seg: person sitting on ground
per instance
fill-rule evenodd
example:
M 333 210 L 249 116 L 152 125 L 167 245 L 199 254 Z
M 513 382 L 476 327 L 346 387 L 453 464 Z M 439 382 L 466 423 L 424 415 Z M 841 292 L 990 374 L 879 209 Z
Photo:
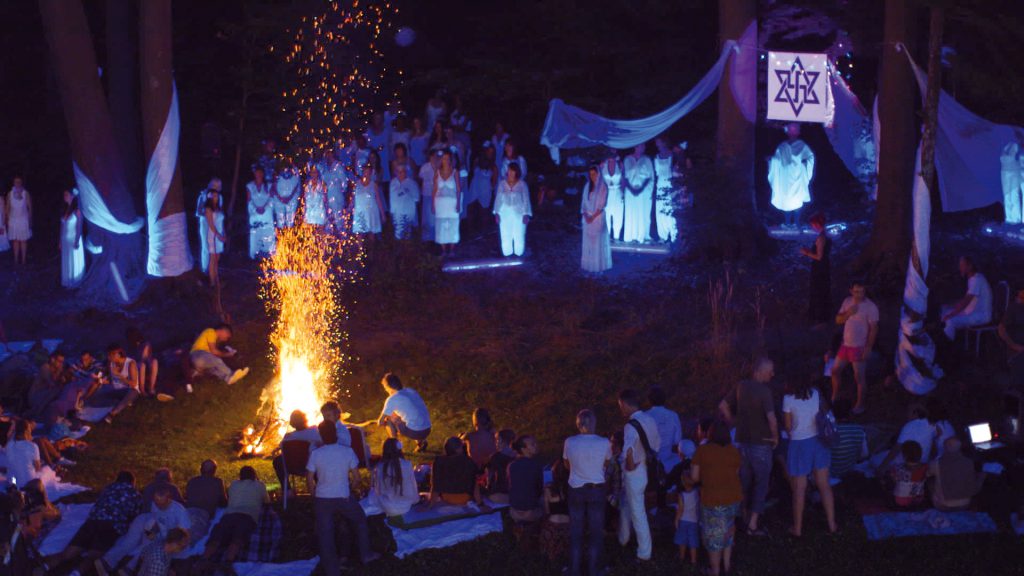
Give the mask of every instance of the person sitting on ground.
M 147 506 L 153 502 L 155 493 L 162 488 L 166 488 L 170 491 L 172 499 L 177 502 L 183 505 L 185 501 L 178 487 L 174 484 L 172 471 L 166 467 L 155 470 L 154 479 L 142 489 L 142 493 L 144 502 Z
M 953 511 L 969 509 L 972 499 L 981 489 L 987 474 L 983 472 L 977 472 L 973 461 L 962 453 L 962 442 L 954 436 L 945 440 L 943 454 L 929 464 L 927 474 L 933 481 L 931 496 L 933 506 L 940 511 Z
M 535 458 L 538 452 L 538 448 L 535 438 L 529 435 L 520 435 L 513 443 L 512 447 L 517 454 L 516 459 L 508 465 L 509 497 L 510 517 L 517 522 L 535 522 L 540 520 L 544 514 L 543 502 L 544 492 L 544 478 L 543 467 Z
M 7 478 L 8 484 L 13 486 L 24 485 L 30 481 L 39 478 L 43 466 L 38 445 L 32 439 L 32 422 L 28 420 L 18 419 L 13 426 L 9 427 L 9 436 L 4 447 L 7 459 Z
M 339 403 L 333 399 L 324 403 L 321 408 L 321 414 L 324 421 L 334 422 L 337 433 L 337 443 L 351 447 L 352 443 L 351 433 L 347 425 L 343 419 L 343 413 Z M 319 432 L 318 438 L 314 443 L 314 447 L 320 447 Z
M 497 450 L 495 439 L 494 424 L 487 409 L 477 407 L 472 414 L 473 431 L 462 434 L 461 438 L 466 442 L 468 454 L 481 471 L 490 458 Z
M 124 410 L 131 406 L 140 395 L 140 383 L 138 367 L 134 360 L 128 357 L 123 347 L 117 344 L 111 344 L 107 350 L 108 365 L 111 382 L 107 395 L 117 402 L 105 419 L 108 424 Z
M 105 368 L 92 352 L 88 350 L 85 350 L 80 353 L 78 361 L 71 364 L 70 369 L 73 378 L 88 380 L 95 382 L 97 386 L 107 383 L 107 378 Z
M 101 379 L 94 377 L 82 378 L 73 376 L 63 387 L 55 398 L 44 410 L 42 414 L 42 421 L 46 426 L 49 435 L 49 428 L 57 426 L 59 422 L 66 420 L 73 426 L 81 426 L 80 413 L 84 406 L 84 401 L 95 393 L 101 385 Z
M 841 478 L 853 471 L 857 464 L 869 456 L 866 433 L 863 426 L 850 421 L 852 413 L 852 402 L 845 398 L 840 398 L 832 407 L 832 411 L 837 421 L 836 430 L 838 438 L 831 448 L 831 460 L 830 473 L 833 478 Z
M 485 491 L 489 499 L 493 502 L 507 505 L 509 496 L 509 484 L 507 468 L 517 455 L 511 446 L 515 439 L 515 432 L 509 429 L 503 429 L 495 434 L 495 443 L 497 450 L 491 457 L 485 467 Z
M 928 419 L 928 412 L 925 406 L 915 401 L 908 408 L 908 414 L 907 421 L 901 429 L 895 443 L 880 464 L 876 469 L 876 475 L 882 477 L 891 465 L 898 465 L 903 463 L 903 444 L 908 441 L 914 441 L 922 451 L 918 458 L 920 462 L 927 463 L 931 460 L 931 449 L 934 443 L 936 435 L 936 428 Z
M 445 441 L 443 454 L 436 457 L 431 468 L 431 486 L 429 506 L 441 503 L 456 506 L 464 506 L 472 500 L 479 506 L 483 506 L 483 502 L 480 492 L 479 485 L 476 481 L 476 466 L 465 452 L 464 443 L 457 437 L 452 436 Z
M 152 397 L 157 395 L 156 387 L 159 368 L 159 363 L 154 354 L 153 347 L 151 343 L 137 327 L 128 327 L 125 335 L 130 357 L 135 361 L 139 369 L 140 379 L 140 391 L 143 396 Z
M 41 514 L 35 510 L 26 507 L 19 510 L 8 511 L 6 515 L 11 517 L 0 529 L 0 539 L 4 544 L 0 546 L 0 550 L 3 554 L 0 562 L 0 574 L 15 576 L 44 576 L 51 573 L 38 554 L 38 545 L 45 536 L 42 530 Z
M 178 528 L 187 531 L 191 524 L 190 516 L 182 504 L 173 500 L 173 494 L 170 485 L 161 485 L 152 492 L 152 502 L 146 507 L 147 512 L 140 514 L 133 519 L 126 534 L 121 537 L 114 546 L 104 554 L 103 558 L 96 561 L 97 571 L 115 571 L 127 565 L 131 558 L 137 555 L 146 545 L 151 540 L 164 538 L 171 529 Z
M 137 576 L 169 576 L 174 574 L 171 570 L 171 560 L 186 550 L 191 540 L 189 532 L 180 528 L 175 528 L 168 531 L 164 538 L 156 539 L 145 547 L 141 553 Z
M 36 455 L 43 466 L 47 466 L 55 470 L 59 467 L 69 468 L 77 464 L 73 461 L 65 458 L 48 437 L 33 435 L 36 425 L 34 421 L 30 420 L 19 419 L 8 429 L 14 431 L 15 439 L 20 442 L 29 441 L 35 444 L 38 451 Z M 19 443 L 18 449 L 24 451 L 21 455 L 22 459 L 26 457 L 32 452 L 25 443 Z M 21 460 L 21 465 L 26 465 L 26 460 Z M 20 430 L 19 425 L 25 428 Z M 19 478 L 20 483 L 23 478 Z
M 270 502 L 265 484 L 259 481 L 255 469 L 250 466 L 245 466 L 240 469 L 239 480 L 232 483 L 228 490 L 228 505 L 220 521 L 213 527 L 203 554 L 203 561 L 209 561 L 216 557 L 222 547 L 226 546 L 223 557 L 223 562 L 228 565 L 234 562 L 240 552 L 248 543 L 252 534 L 257 528 L 263 505 Z
M 928 470 L 928 466 L 922 462 L 922 447 L 918 442 L 911 440 L 901 443 L 902 462 L 892 467 L 889 471 L 886 480 L 891 489 L 891 504 L 898 509 L 918 509 L 925 503 L 925 483 Z
M 396 438 L 387 438 L 383 444 L 381 458 L 373 472 L 373 490 L 385 514 L 389 517 L 399 517 L 407 513 L 420 499 L 412 463 L 403 457 L 401 442 Z
M 1010 303 L 998 327 L 998 334 L 1007 347 L 1007 359 L 1010 370 L 1010 387 L 1020 390 L 1024 387 L 1024 354 L 1020 354 L 1024 351 L 1024 289 L 1017 291 L 1014 301 Z
M 286 442 L 300 441 L 307 443 L 310 452 L 321 445 L 320 435 L 317 428 L 309 426 L 306 415 L 300 410 L 295 410 L 290 414 L 289 423 L 292 429 L 282 437 L 281 446 Z M 281 453 L 272 460 L 272 466 L 281 485 L 287 488 L 289 484 L 285 474 L 285 462 L 282 448 Z M 305 470 L 292 470 L 293 474 L 305 473 Z
M 843 373 L 846 366 L 852 364 L 857 388 L 857 399 L 853 409 L 855 416 L 865 412 L 865 393 L 867 385 L 867 362 L 874 347 L 878 332 L 879 313 L 877 305 L 866 296 L 866 287 L 862 281 L 853 281 L 850 286 L 850 296 L 844 300 L 835 319 L 836 325 L 843 325 L 843 339 L 831 369 L 832 387 L 831 403 L 835 403 L 839 398 Z
M 933 396 L 927 402 L 928 421 L 933 427 L 934 431 L 933 436 L 932 447 L 929 460 L 932 461 L 942 456 L 945 450 L 945 442 L 956 435 L 955 429 L 949 418 L 949 413 L 944 402 L 937 397 Z
M 389 437 L 395 438 L 402 436 L 416 441 L 416 452 L 421 452 L 427 449 L 427 439 L 431 431 L 431 422 L 429 412 L 424 402 L 418 393 L 414 390 L 403 386 L 398 376 L 392 373 L 386 373 L 382 379 L 381 383 L 388 396 L 377 422 L 378 426 L 386 426 Z
M 27 416 L 32 417 L 41 417 L 48 405 L 59 395 L 60 391 L 71 378 L 71 372 L 65 368 L 65 356 L 59 349 L 50 354 L 46 363 L 41 366 L 28 391 L 28 407 Z
M 30 481 L 25 485 L 23 490 L 24 504 L 24 510 L 31 510 L 39 514 L 42 525 L 41 528 L 41 538 L 49 534 L 56 525 L 60 523 L 62 516 L 61 510 L 54 505 L 48 498 L 48 494 L 42 480 L 37 478 Z
M 209 459 L 202 462 L 199 475 L 189 480 L 186 485 L 185 496 L 185 505 L 191 520 L 189 533 L 193 539 L 198 540 L 205 536 L 209 530 L 210 523 L 214 517 L 218 508 L 226 506 L 228 502 L 225 486 L 223 480 L 216 476 L 218 466 L 216 461 Z
M 945 335 L 950 341 L 954 340 L 957 330 L 986 324 L 992 321 L 992 294 L 990 286 L 984 275 L 978 271 L 977 267 L 972 258 L 968 256 L 961 256 L 959 260 L 959 271 L 962 277 L 967 278 L 967 292 L 961 299 L 951 305 L 943 306 L 941 320 L 944 324 L 943 331 Z
M 224 362 L 224 358 L 236 357 L 237 351 L 227 345 L 232 336 L 232 328 L 230 324 L 220 323 L 214 327 L 203 330 L 199 335 L 190 350 L 189 357 L 192 366 L 199 375 L 207 375 L 215 377 L 231 385 L 245 377 L 249 371 L 249 367 L 233 370 Z
M 141 512 L 143 508 L 142 495 L 136 490 L 134 474 L 129 471 L 120 471 L 114 482 L 103 489 L 85 521 L 66 548 L 61 552 L 46 558 L 46 564 L 55 567 L 72 560 L 80 560 L 79 571 L 83 573 L 91 572 L 95 561 L 114 546 L 120 537 L 127 533 L 131 523 Z

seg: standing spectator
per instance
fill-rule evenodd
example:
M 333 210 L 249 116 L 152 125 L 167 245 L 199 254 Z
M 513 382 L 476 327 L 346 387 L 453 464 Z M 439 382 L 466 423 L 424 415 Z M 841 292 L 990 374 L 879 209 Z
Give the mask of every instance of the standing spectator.
M 852 405 L 850 400 L 841 398 L 832 406 L 832 411 L 837 421 L 836 430 L 838 435 L 838 439 L 831 448 L 831 460 L 830 473 L 833 478 L 841 478 L 853 471 L 856 464 L 869 456 L 866 433 L 863 427 L 850 421 Z
M 7 229 L 8 220 L 7 217 L 7 203 L 6 196 L 0 193 L 0 252 L 4 252 L 10 249 L 10 243 L 8 238 Z
M 228 490 L 228 504 L 220 521 L 213 527 L 203 554 L 203 559 L 210 562 L 226 544 L 223 560 L 227 563 L 234 562 L 241 550 L 250 540 L 252 533 L 256 530 L 263 505 L 270 502 L 265 485 L 258 478 L 254 469 L 250 466 L 243 466 L 239 473 L 239 480 L 232 483 Z
M 762 536 L 766 534 L 759 526 L 760 515 L 764 512 L 772 468 L 772 455 L 779 442 L 778 425 L 773 397 L 769 383 L 774 376 L 774 364 L 770 359 L 762 357 L 755 363 L 752 380 L 741 381 L 721 402 L 719 408 L 726 421 L 735 424 L 737 446 L 742 456 L 742 465 L 740 471 L 746 517 L 746 532 L 751 535 Z
M 23 179 L 17 175 L 13 180 L 13 186 L 6 199 L 6 234 L 13 248 L 15 265 L 25 265 L 26 261 L 27 243 L 32 236 L 32 207 L 31 196 L 23 185 Z
M 224 213 L 221 207 L 220 193 L 216 190 L 210 188 L 208 191 L 201 224 L 204 228 L 206 244 L 206 252 L 209 256 L 207 272 L 211 286 L 219 286 L 219 258 L 224 249 L 226 239 L 224 225 Z
M 636 533 L 637 543 L 637 559 L 642 562 L 651 560 L 651 537 L 644 497 L 648 482 L 648 452 L 656 453 L 660 446 L 657 426 L 654 420 L 639 409 L 639 396 L 633 390 L 623 390 L 618 397 L 619 410 L 628 421 L 623 430 L 623 449 L 621 458 L 623 470 L 624 498 L 620 506 L 620 519 L 618 533 L 618 542 L 624 547 L 629 541 L 631 531 Z
M 513 163 L 508 166 L 506 177 L 498 185 L 494 198 L 493 212 L 497 223 L 499 227 L 502 256 L 507 257 L 514 255 L 519 258 L 524 254 L 526 230 L 529 220 L 532 216 L 532 209 L 528 187 L 521 177 L 519 164 Z
M 1011 387 L 1020 388 L 1024 385 L 1024 355 L 1020 354 L 1024 351 L 1024 290 L 1018 290 L 1014 300 L 1010 305 L 1004 315 L 998 328 L 998 334 L 1007 347 L 1008 362 L 1010 369 Z
M 982 325 L 990 323 L 992 315 L 992 294 L 990 286 L 985 276 L 979 272 L 972 258 L 968 256 L 961 256 L 959 260 L 959 271 L 962 277 L 967 278 L 967 293 L 955 303 L 943 307 L 941 320 L 944 324 L 944 333 L 949 340 L 953 340 L 958 329 Z
M 189 480 L 186 485 L 185 496 L 186 509 L 190 515 L 191 525 L 190 534 L 192 538 L 198 540 L 205 536 L 209 530 L 210 524 L 218 509 L 226 506 L 228 502 L 224 481 L 216 475 L 218 465 L 215 460 L 209 459 L 202 462 L 199 475 Z
M 232 325 L 225 323 L 221 323 L 212 328 L 208 328 L 201 332 L 192 346 L 190 352 L 190 361 L 194 369 L 201 375 L 211 375 L 230 385 L 245 377 L 249 371 L 248 367 L 232 371 L 223 360 L 236 356 L 236 351 L 227 344 L 233 333 Z
M 481 471 L 490 459 L 497 451 L 496 441 L 493 421 L 487 409 L 478 407 L 474 411 L 472 415 L 472 422 L 474 430 L 463 434 L 462 439 L 466 442 L 468 454 Z
M 197 204 L 195 216 L 197 219 L 197 224 L 200 253 L 200 261 L 201 269 L 205 274 L 209 268 L 209 260 L 210 256 L 208 238 L 208 227 L 206 223 L 206 207 L 208 198 L 212 192 L 216 192 L 215 196 L 219 204 L 223 204 L 223 198 L 221 194 L 222 186 L 222 181 L 218 178 L 214 177 L 209 182 L 206 188 L 200 191 L 197 196 Z
M 412 506 L 419 502 L 419 494 L 412 463 L 403 456 L 401 442 L 396 438 L 388 438 L 383 443 L 381 459 L 375 468 L 373 474 L 373 491 L 386 515 L 390 517 L 400 517 L 408 512 Z
M 63 190 L 63 210 L 61 216 L 60 248 L 61 256 L 61 285 L 66 288 L 73 288 L 79 285 L 85 273 L 85 263 L 84 248 L 81 243 L 83 222 L 78 200 L 71 190 Z
M 537 444 L 534 437 L 527 435 L 521 435 L 514 442 L 512 447 L 517 453 L 516 459 L 508 465 L 509 496 L 510 516 L 515 522 L 538 522 L 543 516 L 544 479 L 543 467 L 535 458 L 538 452 Z
M 388 396 L 377 422 L 378 426 L 386 426 L 389 437 L 395 438 L 403 436 L 416 441 L 416 452 L 423 452 L 427 447 L 427 439 L 431 431 L 431 422 L 429 413 L 423 400 L 415 390 L 404 388 L 398 376 L 392 373 L 386 373 L 382 379 L 381 383 Z
M 495 434 L 496 453 L 492 454 L 484 468 L 486 478 L 485 483 L 487 496 L 491 501 L 501 504 L 507 504 L 509 496 L 509 481 L 506 467 L 515 459 L 515 451 L 510 447 L 515 439 L 514 430 L 504 429 Z
M 665 407 L 666 395 L 664 388 L 660 386 L 652 386 L 648 392 L 648 400 L 652 407 L 644 412 L 655 421 L 660 441 L 660 446 L 658 450 L 658 458 L 666 471 L 672 470 L 675 466 L 681 462 L 677 452 L 679 443 L 682 439 L 682 428 L 679 416 L 676 412 Z
M 563 458 L 569 466 L 568 493 L 570 524 L 570 576 L 580 576 L 583 561 L 584 541 L 586 545 L 587 574 L 592 576 L 600 574 L 600 557 L 603 541 L 606 499 L 605 466 L 612 458 L 611 445 L 609 440 L 596 434 L 596 417 L 590 409 L 583 409 L 576 415 L 576 424 L 579 434 L 566 439 L 563 450 Z
M 878 331 L 879 313 L 876 304 L 866 297 L 866 289 L 862 281 L 853 281 L 850 287 L 850 296 L 845 299 L 835 319 L 837 325 L 843 325 L 843 339 L 831 370 L 832 386 L 832 395 L 831 402 L 835 403 L 839 397 L 843 371 L 847 365 L 852 364 L 857 388 L 857 400 L 853 410 L 854 415 L 863 413 L 865 409 L 864 398 L 866 387 L 866 363 L 874 346 Z
M 696 565 L 699 546 L 699 538 L 700 500 L 699 491 L 688 474 L 683 473 L 678 484 L 678 497 L 675 521 L 676 528 L 674 542 L 678 547 L 680 563 L 685 561 L 688 551 L 691 565 Z
M 394 178 L 390 181 L 389 200 L 395 239 L 404 239 L 411 238 L 412 231 L 416 223 L 416 207 L 420 200 L 420 190 L 414 179 L 409 176 L 410 168 L 408 163 L 395 164 L 393 168 Z
M 809 218 L 809 224 L 817 236 L 812 247 L 800 249 L 802 255 L 811 259 L 809 299 L 809 319 L 815 324 L 827 324 L 832 308 L 830 301 L 831 286 L 830 255 L 832 242 L 825 230 L 826 220 L 824 214 L 818 212 Z
M 954 436 L 946 439 L 944 443 L 944 452 L 940 457 L 929 464 L 928 476 L 934 479 L 931 494 L 933 506 L 940 511 L 955 511 L 969 508 L 973 497 L 981 490 L 986 476 L 985 472 L 978 473 L 972 460 L 963 454 L 961 441 Z
M 307 467 L 307 480 L 310 491 L 314 494 L 317 536 L 321 560 L 325 576 L 337 576 L 340 572 L 340 560 L 336 547 L 336 515 L 340 515 L 354 531 L 361 561 L 366 564 L 380 557 L 370 549 L 368 525 L 365 514 L 357 500 L 351 497 L 349 475 L 358 469 L 359 461 L 352 449 L 338 443 L 336 425 L 324 420 L 318 427 L 323 445 L 311 453 Z
M 339 403 L 333 400 L 329 400 L 321 406 L 322 420 L 334 423 L 337 431 L 337 443 L 351 447 L 352 445 L 352 434 L 348 426 L 342 419 L 342 410 Z M 313 428 L 310 431 L 317 431 L 316 438 L 310 440 L 312 448 L 319 447 L 322 443 L 317 429 Z M 304 434 L 300 436 L 298 434 L 295 439 L 301 439 L 310 437 Z
M 735 529 L 734 524 L 743 494 L 739 476 L 742 458 L 739 451 L 731 445 L 729 427 L 725 421 L 716 421 L 711 427 L 709 441 L 698 448 L 691 463 L 690 476 L 693 481 L 701 483 L 701 527 L 704 544 L 708 552 L 710 564 L 709 576 L 717 576 L 724 569 L 725 574 L 730 572 Z
M 790 533 L 798 538 L 802 535 L 803 515 L 806 500 L 807 476 L 812 474 L 822 500 L 830 533 L 836 532 L 833 491 L 829 482 L 830 449 L 820 441 L 817 420 L 818 413 L 823 411 L 821 398 L 817 389 L 813 387 L 810 379 L 795 380 L 792 391 L 783 398 L 783 411 L 786 430 L 789 436 L 787 456 L 787 471 L 791 481 L 792 491 L 793 525 Z

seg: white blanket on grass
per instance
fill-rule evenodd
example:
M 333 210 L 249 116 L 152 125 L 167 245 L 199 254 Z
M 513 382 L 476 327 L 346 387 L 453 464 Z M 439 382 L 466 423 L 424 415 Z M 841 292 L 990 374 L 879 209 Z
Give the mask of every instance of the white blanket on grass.
M 446 548 L 462 542 L 470 541 L 494 532 L 502 532 L 503 526 L 500 509 L 506 506 L 488 502 L 494 512 L 473 517 L 443 522 L 439 524 L 420 528 L 406 529 L 397 528 L 388 524 L 396 543 L 395 557 L 403 558 L 417 551 L 434 548 Z M 435 508 L 428 512 L 417 512 L 415 521 L 422 521 L 432 514 L 439 517 L 446 515 L 455 516 L 479 511 L 474 504 L 464 506 L 443 506 Z M 384 513 L 371 496 L 363 499 L 360 503 L 368 517 Z
M 50 467 L 44 466 L 40 472 L 39 477 L 42 481 L 47 492 L 49 499 L 54 502 L 71 495 L 88 490 L 88 487 L 62 481 Z M 7 479 L 6 474 L 0 474 L 0 485 L 6 485 Z M 6 456 L 0 456 L 0 465 L 6 466 Z

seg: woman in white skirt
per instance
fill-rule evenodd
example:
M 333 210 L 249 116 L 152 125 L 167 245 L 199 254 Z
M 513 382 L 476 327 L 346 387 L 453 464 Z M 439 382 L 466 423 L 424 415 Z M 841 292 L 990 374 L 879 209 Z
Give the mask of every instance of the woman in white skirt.
M 61 218 L 60 250 L 61 254 L 61 285 L 66 288 L 73 288 L 79 285 L 84 275 L 85 267 L 84 247 L 82 245 L 82 217 L 77 197 L 69 190 L 64 190 L 63 195 L 63 212 Z
M 445 149 L 442 153 L 440 166 L 434 174 L 432 198 L 432 206 L 435 222 L 435 242 L 442 246 L 442 256 L 454 254 L 454 247 L 460 241 L 459 234 L 461 196 L 462 192 L 459 182 L 459 176 L 454 167 L 453 156 L 450 150 Z
M 523 254 L 525 247 L 525 237 L 527 225 L 532 214 L 532 209 L 527 185 L 521 178 L 521 171 L 518 165 L 514 163 L 509 166 L 506 179 L 499 184 L 494 200 L 494 207 L 493 211 L 500 233 L 502 254 L 506 257 L 514 255 L 520 258 Z
M 675 241 L 677 236 L 677 225 L 675 212 L 676 206 L 676 190 L 673 180 L 677 168 L 674 164 L 674 154 L 666 138 L 662 136 L 654 140 L 658 152 L 653 161 L 656 182 L 655 215 L 656 227 L 659 240 L 670 243 Z
M 353 212 L 352 231 L 356 234 L 380 234 L 385 216 L 380 190 L 372 164 L 367 161 L 362 167 L 362 173 L 360 179 L 355 183 L 353 197 Z
M 605 211 L 608 195 L 608 189 L 601 173 L 602 169 L 595 165 L 588 170 L 588 180 L 585 186 L 581 205 L 582 225 L 582 245 L 581 268 L 586 272 L 599 273 L 612 268 L 612 259 Z
M 623 229 L 624 204 L 623 175 L 622 166 L 614 152 L 601 166 L 601 174 L 602 180 L 607 189 L 607 201 L 604 209 L 607 227 L 613 240 L 619 240 Z
M 6 228 L 7 236 L 13 248 L 15 264 L 26 264 L 27 241 L 32 237 L 31 221 L 32 213 L 32 207 L 30 193 L 23 187 L 23 179 L 16 176 L 13 180 L 13 187 L 7 196 L 6 205 Z
M 484 141 L 483 149 L 475 164 L 470 182 L 467 202 L 470 206 L 474 202 L 478 203 L 481 209 L 485 210 L 490 208 L 493 194 L 498 187 L 495 151 L 490 141 Z
M 326 225 L 327 186 L 321 178 L 319 170 L 315 164 L 311 164 L 308 168 L 308 176 L 304 188 L 303 196 L 304 212 L 304 221 L 308 224 L 319 227 Z
M 275 249 L 276 239 L 275 233 L 271 190 L 265 179 L 265 170 L 260 166 L 256 166 L 253 171 L 254 179 L 246 185 L 249 229 L 249 259 L 256 259 L 273 253 Z
M 209 279 L 212 286 L 219 286 L 219 276 L 218 272 L 219 256 L 223 251 L 225 238 L 224 233 L 224 214 L 220 207 L 219 191 L 211 189 L 207 191 L 206 205 L 204 211 L 204 219 L 206 243 L 206 249 L 209 255 L 208 272 Z
M 626 157 L 623 162 L 623 170 L 626 181 L 626 192 L 624 196 L 623 241 L 645 243 L 650 240 L 650 215 L 653 201 L 654 179 L 654 170 L 652 161 L 645 153 L 645 144 L 639 144 L 634 149 L 634 153 Z
M 293 227 L 300 197 L 301 177 L 287 158 L 284 167 L 277 176 L 273 189 L 274 197 L 273 201 L 275 225 L 278 228 Z

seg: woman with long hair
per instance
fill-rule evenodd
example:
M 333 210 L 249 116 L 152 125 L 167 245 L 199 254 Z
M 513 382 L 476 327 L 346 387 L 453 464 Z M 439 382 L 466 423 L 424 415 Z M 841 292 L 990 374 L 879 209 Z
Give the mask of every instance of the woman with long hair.
M 6 230 L 7 236 L 13 248 L 15 264 L 26 265 L 27 242 L 32 236 L 32 205 L 30 193 L 23 187 L 23 179 L 19 177 L 14 177 L 11 191 L 7 194 L 6 205 Z
M 381 458 L 373 472 L 373 491 L 386 515 L 390 517 L 401 516 L 408 512 L 412 506 L 419 502 L 419 495 L 412 464 L 409 460 L 404 458 L 401 442 L 396 438 L 387 438 L 383 444 Z
M 427 151 L 429 142 L 430 135 L 425 129 L 421 118 L 417 117 L 412 120 L 412 130 L 409 139 L 409 154 L 416 166 L 421 166 L 428 161 Z
M 207 193 L 207 197 L 204 209 L 203 225 L 205 226 L 206 248 L 209 255 L 208 276 L 212 286 L 219 286 L 219 275 L 218 271 L 219 257 L 224 249 L 225 238 L 224 231 L 224 214 L 220 206 L 220 192 L 211 188 Z
M 63 211 L 61 217 L 60 250 L 61 256 L 61 285 L 66 288 L 75 288 L 81 283 L 85 270 L 85 262 L 84 249 L 82 245 L 82 217 L 77 197 L 69 190 L 63 190 Z
M 790 531 L 791 535 L 798 537 L 802 536 L 803 517 L 807 484 L 807 476 L 812 474 L 821 496 L 830 533 L 836 532 L 836 528 L 833 493 L 829 481 L 829 467 L 831 463 L 831 451 L 819 438 L 818 413 L 828 410 L 823 406 L 821 397 L 811 378 L 792 380 L 792 385 L 783 400 L 784 425 L 789 437 L 787 456 L 787 471 L 792 489 L 793 526 Z
M 432 206 L 435 222 L 435 242 L 442 246 L 442 256 L 454 254 L 454 248 L 460 239 L 459 235 L 461 195 L 462 191 L 459 183 L 459 179 L 451 151 L 446 149 L 442 153 L 440 166 L 434 175 L 433 184 L 433 199 Z
M 608 196 L 608 188 L 601 174 L 601 168 L 595 165 L 588 170 L 588 180 L 583 192 L 583 197 L 581 205 L 582 229 L 582 240 L 581 267 L 585 272 L 600 273 L 613 267 L 607 221 L 605 213 Z
M 376 180 L 373 166 L 370 161 L 363 165 L 360 179 L 356 181 L 353 194 L 352 230 L 354 234 L 379 234 L 382 229 L 382 224 L 385 219 L 385 215 L 380 190 L 380 183 Z
M 809 218 L 809 225 L 817 234 L 814 244 L 809 248 L 801 248 L 801 254 L 811 260 L 810 272 L 809 305 L 809 316 L 811 321 L 817 325 L 825 324 L 829 322 L 833 316 L 833 310 L 830 300 L 831 285 L 830 280 L 830 254 L 832 243 L 826 232 L 826 220 L 823 213 L 819 212 Z

